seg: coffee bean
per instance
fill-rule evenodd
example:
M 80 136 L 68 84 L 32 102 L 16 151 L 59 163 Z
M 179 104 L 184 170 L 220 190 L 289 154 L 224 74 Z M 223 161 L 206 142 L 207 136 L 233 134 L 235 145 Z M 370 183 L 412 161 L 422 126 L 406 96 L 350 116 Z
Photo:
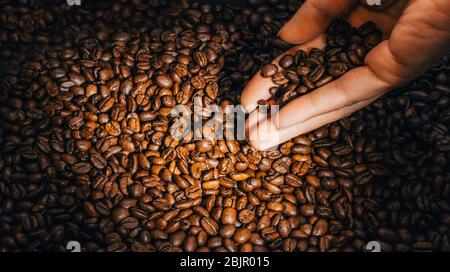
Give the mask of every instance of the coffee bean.
M 196 250 L 197 247 L 196 238 L 195 236 L 189 236 L 184 240 L 183 247 L 184 251 L 188 252 L 192 252 Z
M 279 64 L 283 69 L 287 69 L 291 67 L 294 63 L 294 56 L 290 55 L 291 54 L 286 54 L 280 59 Z
M 330 75 L 334 77 L 338 77 L 345 73 L 347 70 L 348 69 L 346 64 L 344 63 L 331 63 L 328 65 L 328 69 L 327 71 Z
M 247 224 L 254 221 L 255 217 L 254 213 L 250 210 L 249 209 L 245 209 L 240 211 L 238 217 L 240 222 L 244 224 Z
M 113 69 L 110 68 L 112 67 L 107 66 L 109 67 L 105 67 L 98 72 L 98 78 L 103 82 L 105 82 L 113 78 L 114 77 L 114 73 Z
M 233 236 L 233 240 L 237 243 L 239 244 L 243 244 L 250 240 L 251 236 L 251 232 L 249 229 L 245 228 L 238 228 L 235 232 Z
M 262 77 L 267 78 L 267 77 L 271 77 L 276 74 L 278 70 L 278 66 L 277 66 L 274 64 L 267 64 L 261 69 L 261 73 Z
M 278 85 L 283 85 L 288 83 L 289 81 L 286 77 L 283 72 L 279 72 L 275 73 L 272 77 L 273 82 Z
M 292 229 L 291 224 L 286 220 L 281 220 L 278 224 L 277 231 L 278 229 L 278 232 L 282 238 L 287 238 Z
M 206 140 L 201 140 L 196 142 L 196 147 L 199 152 L 208 152 L 212 150 L 213 146 L 211 142 L 211 141 L 204 139 Z
M 328 225 L 327 221 L 323 219 L 319 219 L 314 225 L 312 232 L 312 235 L 317 236 L 322 236 L 326 234 L 328 229 Z
M 212 219 L 208 217 L 204 217 L 201 221 L 201 225 L 208 235 L 213 236 L 217 235 L 219 228 L 218 224 Z
M 169 76 L 164 74 L 159 74 L 161 75 L 156 76 L 156 83 L 161 87 L 168 88 L 172 87 L 173 83 L 173 82 Z
M 171 235 L 169 239 L 170 239 L 171 244 L 178 247 L 182 246 L 183 243 L 186 237 L 186 232 L 182 231 L 177 231 Z
M 111 218 L 113 222 L 117 224 L 119 223 L 125 218 L 129 216 L 129 212 L 127 209 L 123 208 L 115 208 L 111 213 Z
M 233 236 L 236 229 L 237 228 L 233 225 L 231 224 L 227 224 L 222 226 L 221 227 L 219 231 L 220 236 L 224 238 L 231 238 Z
M 236 210 L 233 208 L 228 207 L 223 210 L 221 220 L 222 224 L 233 224 L 236 222 L 237 214 Z
M 311 186 L 315 188 L 319 188 L 320 186 L 320 178 L 314 175 L 307 175 L 306 178 L 306 182 Z M 327 166 L 327 164 L 324 165 Z
M 305 216 L 312 216 L 314 215 L 315 205 L 313 204 L 305 204 L 300 207 L 300 212 Z

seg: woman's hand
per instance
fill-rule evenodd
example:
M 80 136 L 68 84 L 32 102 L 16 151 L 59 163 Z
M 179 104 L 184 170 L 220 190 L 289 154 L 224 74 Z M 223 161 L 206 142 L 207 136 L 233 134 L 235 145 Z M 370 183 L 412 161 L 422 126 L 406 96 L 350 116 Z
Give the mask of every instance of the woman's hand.
M 269 88 L 275 85 L 270 78 L 263 78 L 258 72 L 249 82 L 241 96 L 241 103 L 248 112 L 252 112 L 247 121 L 248 136 L 251 143 L 257 149 L 266 150 L 290 139 L 347 116 L 371 103 L 390 90 L 413 79 L 422 73 L 450 49 L 450 0 L 399 0 L 387 9 L 377 12 L 356 4 L 351 0 L 308 0 L 297 12 L 291 20 L 280 30 L 279 35 L 285 41 L 297 45 L 274 60 L 275 65 L 284 54 L 292 53 L 302 49 L 306 51 L 315 47 L 324 49 L 325 39 L 323 33 L 335 18 L 345 16 L 352 26 L 357 27 L 368 21 L 374 21 L 386 36 L 385 40 L 369 52 L 365 60 L 365 66 L 356 68 L 328 84 L 287 104 L 275 116 L 265 121 L 255 109 L 259 100 L 270 98 Z

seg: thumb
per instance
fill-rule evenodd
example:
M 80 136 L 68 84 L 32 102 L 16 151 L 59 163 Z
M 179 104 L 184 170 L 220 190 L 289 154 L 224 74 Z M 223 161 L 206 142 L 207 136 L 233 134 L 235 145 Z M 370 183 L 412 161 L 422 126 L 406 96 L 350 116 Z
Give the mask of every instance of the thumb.
M 332 21 L 337 17 L 346 13 L 355 1 L 353 0 L 308 0 L 303 4 L 290 21 L 285 24 L 279 32 L 279 36 L 286 42 L 294 44 L 299 44 L 307 42 L 315 38 L 325 31 Z

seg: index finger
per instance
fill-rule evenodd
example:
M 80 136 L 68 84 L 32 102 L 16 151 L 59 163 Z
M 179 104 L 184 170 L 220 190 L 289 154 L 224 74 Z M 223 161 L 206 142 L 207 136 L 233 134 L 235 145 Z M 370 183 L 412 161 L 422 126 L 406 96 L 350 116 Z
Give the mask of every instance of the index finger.
M 304 43 L 314 39 L 326 30 L 327 28 L 334 19 L 344 14 L 353 6 L 354 0 L 308 0 L 302 5 L 296 13 L 282 28 L 279 32 L 280 38 L 289 43 L 298 44 Z
M 338 109 L 346 107 L 384 93 L 394 86 L 393 85 L 378 78 L 367 66 L 355 68 L 339 78 L 321 87 L 314 91 L 304 95 L 290 102 L 280 110 L 278 118 L 279 124 L 276 124 L 278 128 L 287 128 L 307 121 L 315 117 L 332 112 Z

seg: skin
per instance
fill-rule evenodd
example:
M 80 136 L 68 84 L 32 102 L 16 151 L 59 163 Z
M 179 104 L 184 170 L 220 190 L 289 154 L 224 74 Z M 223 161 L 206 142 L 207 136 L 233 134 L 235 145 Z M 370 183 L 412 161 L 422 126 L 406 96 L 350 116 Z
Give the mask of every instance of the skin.
M 372 11 L 358 4 L 353 0 L 308 0 L 279 32 L 279 36 L 285 41 L 296 45 L 273 61 L 275 65 L 284 54 L 292 54 L 300 49 L 307 51 L 314 47 L 324 49 L 325 39 L 323 33 L 336 17 L 345 17 L 355 28 L 368 21 L 374 21 L 385 35 L 385 40 L 368 53 L 364 66 L 353 69 L 341 77 L 314 91 L 298 98 L 283 107 L 269 119 L 255 110 L 258 100 L 271 98 L 268 89 L 274 85 L 270 78 L 263 78 L 258 72 L 248 83 L 241 96 L 241 103 L 250 114 L 246 122 L 249 140 L 256 149 L 267 150 L 296 136 L 306 133 L 347 116 L 371 103 L 389 91 L 412 80 L 424 72 L 442 56 L 450 52 L 450 0 L 399 0 L 392 6 L 380 12 Z

